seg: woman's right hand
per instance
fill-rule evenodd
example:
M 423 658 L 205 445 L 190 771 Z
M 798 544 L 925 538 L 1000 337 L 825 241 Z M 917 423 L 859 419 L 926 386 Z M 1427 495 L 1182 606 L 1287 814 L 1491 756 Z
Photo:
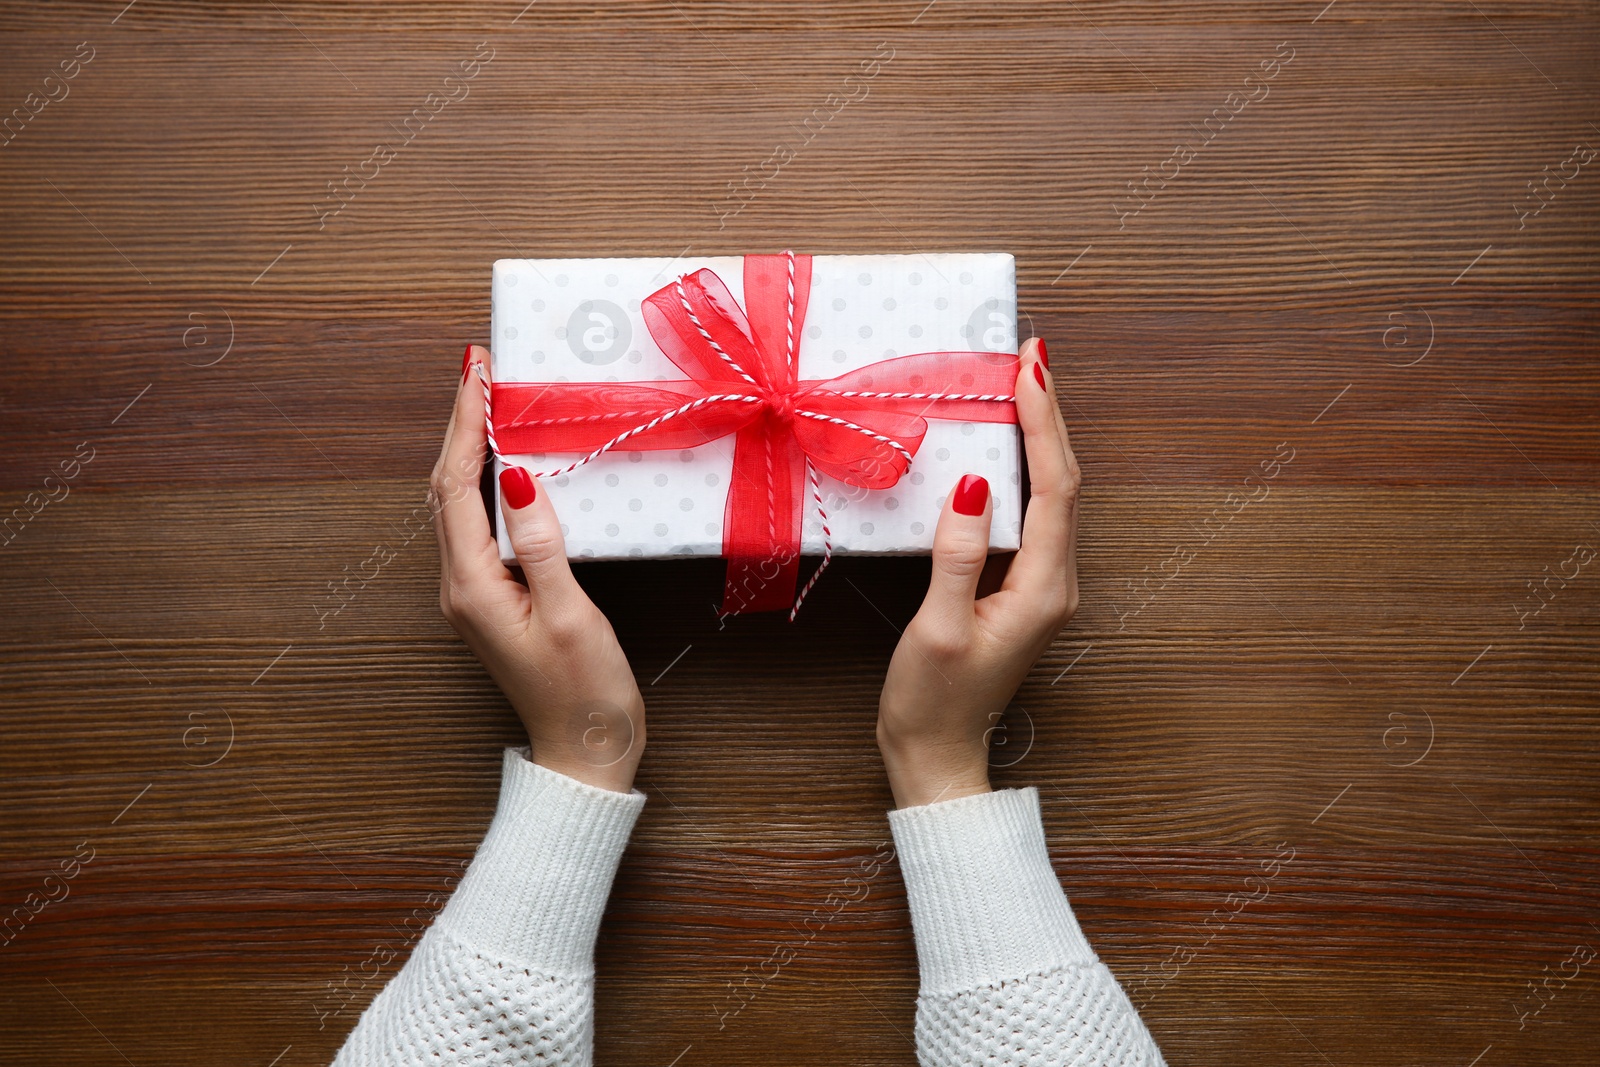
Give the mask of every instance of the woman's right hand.
M 547 496 L 523 468 L 507 467 L 500 479 L 508 534 L 527 583 L 523 584 L 502 564 L 478 490 L 486 452 L 485 398 L 475 369 L 481 364 L 487 377 L 489 352 L 480 346 L 469 346 L 444 446 L 432 475 L 430 494 L 441 558 L 441 610 L 509 700 L 527 730 L 534 762 L 592 785 L 625 793 L 630 789 L 645 743 L 645 707 L 633 673 L 607 619 L 580 588 L 569 567 L 559 521 Z

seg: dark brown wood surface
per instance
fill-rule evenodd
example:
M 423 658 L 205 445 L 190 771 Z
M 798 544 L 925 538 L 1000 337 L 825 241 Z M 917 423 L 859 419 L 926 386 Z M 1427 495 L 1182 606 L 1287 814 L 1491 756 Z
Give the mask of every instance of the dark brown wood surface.
M 1083 472 L 1082 609 L 1016 695 L 995 784 L 1039 786 L 1056 867 L 1093 944 L 1133 992 L 1172 1064 L 1561 1065 L 1591 1061 L 1600 1032 L 1600 561 L 1600 427 L 1596 347 L 1600 172 L 1595 3 L 828 3 L 182 4 L 96 0 L 0 10 L 0 90 L 4 231 L 0 238 L 0 510 L 24 509 L 0 546 L 0 915 L 32 916 L 0 945 L 0 1063 L 324 1064 L 472 853 L 494 805 L 500 747 L 518 738 L 509 708 L 437 613 L 436 548 L 402 524 L 422 500 L 466 341 L 487 341 L 489 263 L 499 256 L 1002 250 L 1017 256 L 1023 328 L 1048 337 Z M 891 865 L 860 895 L 858 873 L 889 834 L 872 724 L 883 667 L 926 578 L 926 562 L 842 559 L 793 627 L 776 618 L 714 619 L 715 562 L 587 566 L 582 580 L 614 621 L 648 698 L 647 806 L 619 875 L 598 951 L 598 1062 L 608 1065 L 911 1064 L 916 963 L 899 875 Z M 327 183 L 354 169 L 484 41 L 494 58 L 323 228 Z M 726 195 L 820 108 L 832 117 L 735 217 Z M 1258 94 L 1171 178 L 1173 146 L 1243 92 Z M 332 616 L 327 585 L 357 572 L 379 544 L 396 557 Z M 1238 508 L 1248 474 L 1287 454 L 1268 495 Z M 1170 175 L 1135 216 L 1128 183 Z M 843 82 L 889 48 L 876 78 Z M 1293 52 L 1268 82 L 1244 79 Z

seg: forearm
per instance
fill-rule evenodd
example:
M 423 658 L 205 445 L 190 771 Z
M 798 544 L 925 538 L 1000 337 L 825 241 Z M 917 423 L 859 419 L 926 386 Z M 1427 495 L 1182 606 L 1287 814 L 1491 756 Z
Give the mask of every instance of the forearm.
M 1154 1067 L 1163 1063 L 1159 1050 L 1114 977 L 1090 949 L 1049 862 L 1035 789 L 979 793 L 889 813 L 911 911 L 921 976 L 916 1024 L 917 1055 L 927 1067 L 955 1067 L 977 1062 L 1005 1062 L 1083 1067 Z
M 591 1064 L 593 1052 L 593 957 L 596 934 L 620 857 L 645 798 L 641 792 L 621 793 L 597 788 L 525 760 L 522 750 L 506 750 L 497 813 L 467 873 L 404 967 L 366 1010 L 335 1061 L 335 1067 L 447 1067 L 454 1064 L 511 1065 L 535 1060 L 559 1067 Z

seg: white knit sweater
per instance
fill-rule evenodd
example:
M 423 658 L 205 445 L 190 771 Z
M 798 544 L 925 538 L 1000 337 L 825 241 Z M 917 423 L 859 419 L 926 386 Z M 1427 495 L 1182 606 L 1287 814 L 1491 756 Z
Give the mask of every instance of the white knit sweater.
M 646 796 L 601 790 L 527 761 L 527 750 L 507 749 L 498 810 L 473 863 L 405 966 L 369 1006 L 335 1060 L 335 1067 L 586 1066 L 593 1062 L 594 943 L 616 868 Z M 1115 979 L 1089 948 L 1048 861 L 1036 788 L 980 794 L 888 814 L 906 886 L 921 971 L 915 1039 L 920 1063 L 944 1067 L 1064 1065 L 1138 1067 L 1164 1065 L 1158 1049 Z

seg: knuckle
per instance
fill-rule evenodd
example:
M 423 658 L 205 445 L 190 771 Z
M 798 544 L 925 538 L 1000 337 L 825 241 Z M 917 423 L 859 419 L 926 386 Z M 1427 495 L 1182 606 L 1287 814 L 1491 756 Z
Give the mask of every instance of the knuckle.
M 987 558 L 988 542 L 965 532 L 936 541 L 932 554 L 935 566 L 948 573 L 961 578 L 971 577 L 982 570 Z
M 1041 595 L 1037 603 L 1038 616 L 1043 625 L 1053 630 L 1058 630 L 1068 622 L 1076 612 L 1078 605 L 1078 595 L 1076 589 L 1068 587 L 1065 582 L 1058 585 L 1053 585 Z
M 548 643 L 557 648 L 570 649 L 578 645 L 590 631 L 592 624 L 586 613 L 572 608 L 568 608 L 543 615 L 540 620 L 541 628 Z
M 934 660 L 951 660 L 957 658 L 966 650 L 968 643 L 964 635 L 952 627 L 921 620 L 920 616 L 908 627 L 906 635 L 923 654 Z
M 1076 497 L 1081 489 L 1082 481 L 1081 469 L 1074 455 L 1069 451 L 1067 455 L 1067 459 L 1062 488 L 1063 495 L 1070 499 Z
M 509 532 L 510 541 L 516 556 L 526 569 L 541 569 L 563 558 L 562 542 L 557 528 L 551 522 L 531 521 L 520 524 Z
M 454 625 L 460 621 L 461 600 L 452 581 L 448 579 L 441 581 L 440 598 L 440 609 L 443 616 Z
M 428 498 L 430 504 L 443 498 L 447 492 L 449 479 L 447 473 L 441 464 L 436 464 L 430 475 Z

